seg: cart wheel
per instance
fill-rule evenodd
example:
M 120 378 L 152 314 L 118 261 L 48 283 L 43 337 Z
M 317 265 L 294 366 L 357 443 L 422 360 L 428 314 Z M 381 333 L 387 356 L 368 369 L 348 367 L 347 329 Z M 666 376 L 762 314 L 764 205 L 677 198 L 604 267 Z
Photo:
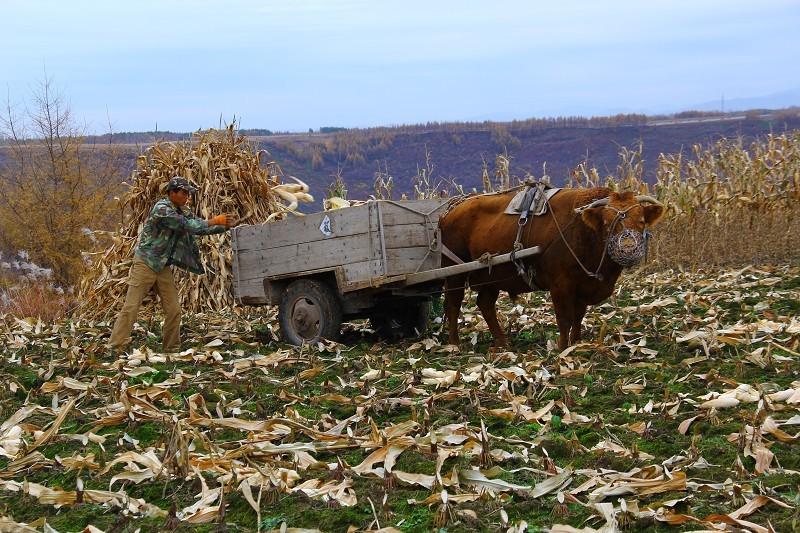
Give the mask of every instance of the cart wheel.
M 282 335 L 285 341 L 298 346 L 305 343 L 313 344 L 323 339 L 337 340 L 339 336 L 342 320 L 342 314 L 339 303 L 333 291 L 326 283 L 313 279 L 302 279 L 293 282 L 288 286 L 282 298 L 279 310 L 279 319 Z
M 394 306 L 379 314 L 370 315 L 370 322 L 373 328 L 382 338 L 405 338 L 423 334 L 428 330 L 430 323 L 430 314 L 431 304 L 429 300 Z

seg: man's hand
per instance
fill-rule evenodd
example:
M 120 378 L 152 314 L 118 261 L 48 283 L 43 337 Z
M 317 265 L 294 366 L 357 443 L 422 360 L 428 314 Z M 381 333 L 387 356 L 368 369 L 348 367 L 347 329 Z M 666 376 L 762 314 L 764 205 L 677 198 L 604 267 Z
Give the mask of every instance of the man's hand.
M 223 225 L 230 229 L 238 224 L 238 220 L 234 215 L 226 214 L 222 214 L 214 217 L 206 222 L 210 225 L 208 226 L 219 225 Z

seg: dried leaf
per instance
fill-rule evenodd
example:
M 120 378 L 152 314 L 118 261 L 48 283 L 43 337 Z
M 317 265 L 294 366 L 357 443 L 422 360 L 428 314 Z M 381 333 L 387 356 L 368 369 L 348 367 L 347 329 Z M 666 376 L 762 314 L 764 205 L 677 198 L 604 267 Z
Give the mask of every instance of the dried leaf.
M 541 496 L 562 490 L 571 482 L 573 471 L 571 467 L 565 467 L 562 471 L 542 482 L 535 485 L 531 492 L 531 496 L 535 498 L 541 497 Z

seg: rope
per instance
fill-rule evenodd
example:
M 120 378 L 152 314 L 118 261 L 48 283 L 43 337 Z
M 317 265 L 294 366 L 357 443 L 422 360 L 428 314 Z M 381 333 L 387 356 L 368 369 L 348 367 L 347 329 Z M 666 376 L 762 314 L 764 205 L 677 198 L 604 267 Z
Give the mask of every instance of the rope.
M 573 250 L 566 238 L 550 205 L 548 199 L 548 208 L 552 215 L 555 224 L 562 240 L 573 257 L 581 268 L 588 276 L 602 281 L 602 276 L 596 273 L 591 273 L 582 263 Z M 574 215 L 572 220 L 568 226 L 578 217 Z M 602 266 L 603 258 L 602 258 L 597 270 Z M 605 253 L 603 255 L 604 258 Z
M 635 204 L 622 211 L 610 206 L 603 207 L 615 211 L 617 215 L 611 225 L 603 247 L 603 253 L 595 273 L 590 272 L 583 264 L 577 256 L 567 240 L 566 239 L 554 213 L 553 214 L 554 222 L 563 241 L 573 257 L 584 272 L 590 277 L 602 282 L 605 278 L 599 272 L 605 259 L 609 243 L 616 225 L 619 221 L 625 218 L 627 211 L 640 204 Z M 549 204 L 548 199 L 548 207 L 552 214 L 552 209 Z M 569 225 L 578 217 L 575 215 Z

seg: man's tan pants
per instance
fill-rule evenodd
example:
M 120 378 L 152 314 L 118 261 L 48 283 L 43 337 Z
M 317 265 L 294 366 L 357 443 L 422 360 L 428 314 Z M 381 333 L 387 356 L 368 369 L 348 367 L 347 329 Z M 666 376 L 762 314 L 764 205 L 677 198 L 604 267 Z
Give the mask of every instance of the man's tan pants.
M 124 349 L 130 342 L 132 329 L 142 302 L 150 290 L 154 285 L 161 302 L 164 315 L 164 321 L 162 329 L 162 348 L 164 352 L 180 351 L 180 331 L 181 313 L 177 291 L 171 267 L 165 267 L 158 274 L 136 255 L 134 255 L 133 263 L 129 272 L 128 289 L 124 305 L 117 318 L 109 341 L 110 345 L 117 349 Z

